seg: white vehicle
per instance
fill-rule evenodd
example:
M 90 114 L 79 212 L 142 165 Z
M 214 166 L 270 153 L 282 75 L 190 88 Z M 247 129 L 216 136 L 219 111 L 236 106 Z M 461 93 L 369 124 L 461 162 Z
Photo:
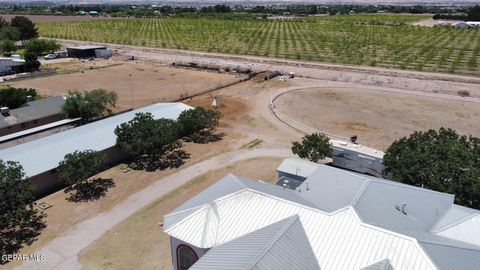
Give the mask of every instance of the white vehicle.
M 48 54 L 44 56 L 45 61 L 46 60 L 49 60 L 57 58 L 55 54 Z

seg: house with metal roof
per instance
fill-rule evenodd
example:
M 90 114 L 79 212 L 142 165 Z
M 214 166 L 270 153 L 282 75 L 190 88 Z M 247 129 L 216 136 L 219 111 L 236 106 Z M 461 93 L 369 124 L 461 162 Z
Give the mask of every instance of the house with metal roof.
M 2 108 L 2 112 L 0 115 L 0 136 L 6 135 L 22 131 L 61 120 L 63 118 L 62 113 L 62 107 L 65 102 L 65 98 L 60 96 L 56 96 L 27 102 L 19 108 L 14 109 Z
M 170 236 L 173 265 L 175 270 L 195 269 L 278 269 L 440 269 L 480 269 L 479 215 L 480 211 L 459 206 L 453 203 L 454 196 L 323 165 L 319 165 L 296 190 L 259 181 L 250 180 L 230 174 L 166 215 L 163 224 L 164 232 Z
M 120 114 L 100 120 L 75 128 L 32 141 L 1 150 L 0 151 L 0 159 L 7 161 L 17 161 L 23 166 L 26 176 L 36 186 L 36 191 L 39 196 L 45 195 L 59 189 L 62 185 L 59 180 L 56 172 L 59 162 L 63 160 L 66 155 L 75 151 L 90 150 L 100 151 L 105 153 L 109 162 L 114 163 L 124 158 L 127 156 L 115 147 L 116 141 L 116 136 L 113 132 L 117 126 L 134 118 L 136 113 L 151 113 L 155 119 L 162 118 L 175 119 L 185 110 L 191 109 L 191 107 L 182 103 L 158 103 L 146 107 Z

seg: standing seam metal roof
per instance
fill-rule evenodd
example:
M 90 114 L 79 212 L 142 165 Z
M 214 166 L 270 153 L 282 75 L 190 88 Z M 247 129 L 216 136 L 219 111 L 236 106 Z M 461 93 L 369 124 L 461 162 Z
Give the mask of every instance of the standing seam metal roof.
M 293 215 L 298 215 L 320 266 L 323 269 L 358 269 L 372 265 L 381 260 L 388 260 L 394 269 L 455 269 L 455 265 L 462 267 L 456 269 L 480 269 L 480 246 L 473 245 L 436 235 L 424 230 L 419 230 L 415 225 L 411 228 L 402 223 L 396 227 L 383 224 L 380 227 L 366 223 L 355 212 L 359 210 L 351 206 L 329 213 L 321 212 L 317 207 L 305 206 L 299 201 L 293 202 L 286 198 L 281 198 L 268 193 L 268 189 L 261 191 L 255 190 L 253 184 L 249 187 L 227 195 L 220 195 L 215 199 L 201 205 L 194 206 L 195 211 L 186 209 L 165 216 L 165 224 L 164 229 L 167 234 L 196 246 L 203 248 L 215 247 L 236 239 Z M 441 193 L 426 190 L 426 192 L 440 197 Z M 452 260 L 448 260 L 450 254 L 457 257 Z M 452 198 L 447 193 L 444 198 Z M 214 185 L 222 185 L 221 181 Z M 395 183 L 395 187 L 403 186 Z M 412 191 L 419 189 L 411 187 Z M 220 267 L 210 269 L 224 269 Z
M 269 269 L 284 270 L 298 269 L 307 270 L 320 270 L 316 257 L 312 250 L 308 239 L 298 216 L 296 215 L 277 222 L 224 244 L 214 247 L 189 269 L 196 270 L 226 269 L 233 270 Z
M 77 150 L 89 150 L 102 151 L 114 146 L 116 143 L 116 136 L 114 133 L 115 128 L 120 124 L 132 120 L 136 113 L 152 113 L 155 118 L 163 118 L 176 119 L 182 111 L 192 108 L 182 103 L 159 103 L 117 115 L 75 128 L 46 137 L 9 148 L 0 150 L 0 159 L 4 160 L 17 161 L 23 166 L 26 176 L 31 177 L 48 171 L 57 167 L 60 161 L 64 159 L 64 156 Z

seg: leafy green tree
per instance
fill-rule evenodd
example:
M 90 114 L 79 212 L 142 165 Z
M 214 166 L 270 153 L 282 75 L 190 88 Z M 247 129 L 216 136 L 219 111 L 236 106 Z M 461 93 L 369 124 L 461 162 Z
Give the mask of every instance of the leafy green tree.
M 325 158 L 331 156 L 332 151 L 332 147 L 329 141 L 330 140 L 326 135 L 318 133 L 312 133 L 314 134 L 304 136 L 302 139 L 302 142 L 293 142 L 292 149 L 293 154 L 297 155 L 301 158 L 306 158 L 312 162 L 316 162 Z
M 11 87 L 0 90 L 0 106 L 5 106 L 10 108 L 13 109 L 17 108 L 24 104 L 27 100 L 25 92 L 20 89 L 19 89 Z
M 82 93 L 78 91 L 70 91 L 64 104 L 62 110 L 65 116 L 69 118 L 75 118 L 80 117 L 85 121 L 89 121 L 95 118 L 111 114 L 116 106 L 116 102 L 118 98 L 118 96 L 115 92 L 102 89 L 98 89 Z
M 20 88 L 8 87 L 8 88 L 1 90 L 0 91 L 0 106 L 4 106 L 8 107 L 12 109 L 17 108 L 27 102 L 27 96 L 30 96 L 35 97 L 37 94 L 35 89 Z
M 10 24 L 2 17 L 0 17 L 0 29 L 2 29 L 2 28 L 7 26 Z
M 24 58 L 26 62 L 26 67 L 27 71 L 34 71 L 38 70 L 41 64 L 38 60 L 37 54 L 29 52 L 31 53 L 27 53 Z
M 12 27 L 16 27 L 19 29 L 20 33 L 20 39 L 23 43 L 27 40 L 38 37 L 38 33 L 34 23 L 26 17 L 22 16 L 17 16 L 12 19 L 10 24 Z
M 40 39 L 31 39 L 26 43 L 25 48 L 25 53 L 33 53 L 37 55 L 40 55 L 56 51 L 60 49 L 60 45 L 55 41 L 54 40 Z
M 470 8 L 469 9 L 467 13 L 467 20 L 474 21 L 480 21 L 480 5 L 477 5 Z
M 65 192 L 73 191 L 71 198 L 73 200 L 77 200 L 81 199 L 86 200 L 92 199 L 98 197 L 97 190 L 95 186 L 95 180 L 89 181 L 90 178 L 102 171 L 106 168 L 106 157 L 103 153 L 91 150 L 86 150 L 82 151 L 76 151 L 65 156 L 63 161 L 60 162 L 58 168 L 59 177 L 64 183 L 70 186 L 69 188 L 65 189 Z
M 456 134 L 455 130 L 442 128 L 438 131 L 434 130 L 429 130 L 425 132 L 415 132 L 408 137 L 401 138 L 393 143 L 387 150 L 383 159 L 383 162 L 386 168 L 385 172 L 392 180 L 451 194 L 455 194 L 455 203 L 465 206 L 480 209 L 480 139 L 475 137 Z
M 1 50 L 7 55 L 10 55 L 12 51 L 15 51 L 16 49 L 15 43 L 11 40 L 6 39 L 2 41 L 0 45 L 1 46 Z
M 34 197 L 33 188 L 30 182 L 24 179 L 25 175 L 22 166 L 17 162 L 8 161 L 6 162 L 0 160 L 0 254 L 14 254 L 25 244 L 31 244 L 39 233 L 45 226 L 43 221 L 44 215 L 33 208 Z M 7 263 L 2 259 L 1 263 Z
M 20 35 L 21 35 L 20 31 L 18 28 L 9 26 L 4 26 L 6 27 L 2 27 L 0 31 L 0 40 L 9 40 L 16 41 L 20 39 Z
M 164 118 L 156 120 L 154 119 L 152 114 L 148 113 L 137 113 L 133 119 L 118 126 L 115 130 L 117 137 L 116 145 L 123 151 L 131 156 L 137 164 L 141 163 L 142 157 L 146 157 L 148 163 L 156 165 L 165 153 L 180 148 L 182 145 L 179 139 L 179 128 L 176 121 Z
M 203 131 L 212 132 L 215 130 L 219 123 L 219 119 L 221 118 L 221 114 L 219 112 L 211 110 L 207 110 L 201 107 L 196 107 L 196 108 L 188 110 L 183 111 L 179 116 L 177 121 L 178 121 L 181 127 L 181 136 L 188 136 L 199 133 Z

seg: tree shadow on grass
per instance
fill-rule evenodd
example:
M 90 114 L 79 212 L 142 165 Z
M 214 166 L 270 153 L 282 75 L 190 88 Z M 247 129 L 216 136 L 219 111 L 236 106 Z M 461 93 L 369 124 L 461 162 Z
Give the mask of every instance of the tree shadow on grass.
M 225 133 L 215 133 L 211 131 L 200 131 L 202 132 L 195 133 L 191 135 L 185 137 L 182 139 L 186 142 L 191 142 L 201 144 L 207 144 L 211 142 L 213 142 L 220 141 L 225 135 Z
M 1 217 L 3 224 L 0 225 L 0 255 L 16 254 L 24 245 L 30 245 L 36 240 L 40 233 L 46 226 L 44 219 L 46 214 L 35 209 L 31 206 L 29 206 L 24 210 L 20 210 L 25 212 L 13 219 L 9 219 L 8 222 Z M 0 265 L 8 263 L 8 260 L 2 256 L 0 260 Z M 1 215 L 5 213 L 0 213 Z
M 116 186 L 112 179 L 95 178 L 83 183 L 76 184 L 72 186 L 65 189 L 65 193 L 70 193 L 70 196 L 65 200 L 72 202 L 85 202 L 97 200 L 104 197 L 109 188 Z
M 137 159 L 130 162 L 129 167 L 135 170 L 141 170 L 152 171 L 159 170 L 172 169 L 177 168 L 183 165 L 188 158 L 190 158 L 190 154 L 182 150 L 176 149 L 169 151 L 165 152 L 160 158 L 154 158 L 146 156 Z

